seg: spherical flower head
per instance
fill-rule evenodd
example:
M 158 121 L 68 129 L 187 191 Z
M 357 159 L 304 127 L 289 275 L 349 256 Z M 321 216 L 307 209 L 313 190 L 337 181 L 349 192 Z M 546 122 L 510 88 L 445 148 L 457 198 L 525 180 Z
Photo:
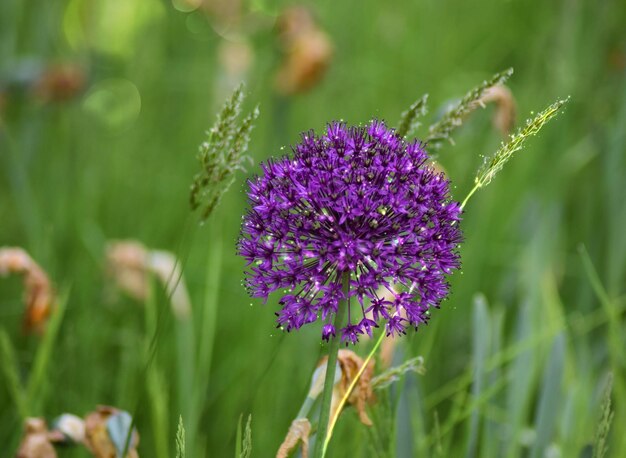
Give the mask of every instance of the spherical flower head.
M 312 131 L 302 134 L 302 141 L 293 148 L 293 156 L 269 161 L 261 165 L 263 174 L 249 181 L 248 197 L 251 207 L 244 218 L 237 251 L 248 261 L 246 285 L 252 296 L 267 299 L 272 292 L 279 290 L 283 293 L 277 318 L 278 326 L 288 331 L 319 320 L 323 322 L 322 336 L 326 341 L 336 334 L 332 323 L 340 301 L 346 297 L 341 284 L 346 275 L 350 277 L 348 323 L 339 332 L 344 343 L 356 343 L 360 335 L 372 333 L 372 329 L 384 323 L 388 335 L 404 334 L 407 326 L 417 327 L 428 320 L 431 308 L 439 306 L 450 290 L 446 277 L 460 265 L 458 249 L 462 236 L 459 226 L 461 206 L 449 197 L 449 181 L 426 164 L 428 157 L 421 143 L 400 138 L 382 122 L 373 121 L 365 127 L 348 127 L 342 123 L 331 123 L 323 136 L 317 138 Z

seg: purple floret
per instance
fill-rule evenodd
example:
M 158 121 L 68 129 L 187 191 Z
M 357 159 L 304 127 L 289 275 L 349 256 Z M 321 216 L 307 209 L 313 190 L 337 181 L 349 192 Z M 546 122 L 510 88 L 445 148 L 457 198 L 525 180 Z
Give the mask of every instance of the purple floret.
M 267 299 L 269 294 L 280 289 L 282 294 L 277 322 L 280 327 L 288 331 L 319 320 L 324 322 L 322 337 L 327 340 L 336 333 L 332 323 L 340 301 L 344 298 L 341 278 L 346 271 L 351 274 L 348 315 L 348 324 L 340 330 L 342 341 L 355 343 L 360 335 L 372 333 L 372 328 L 384 323 L 388 335 L 404 334 L 406 326 L 416 327 L 428 320 L 430 307 L 437 307 L 448 294 L 447 276 L 460 266 L 458 246 L 462 239 L 459 223 L 461 212 L 460 205 L 449 197 L 449 181 L 426 164 L 428 157 L 420 142 L 405 142 L 380 121 L 373 121 L 366 127 L 348 127 L 342 123 L 331 123 L 322 137 L 316 137 L 312 131 L 303 134 L 301 142 L 293 148 L 293 156 L 269 161 L 261 165 L 264 173 L 249 181 L 248 195 L 251 208 L 244 218 L 238 250 L 248 262 L 246 285 L 252 296 Z M 388 290 L 387 299 L 380 293 Z M 404 292 L 395 292 L 402 285 Z

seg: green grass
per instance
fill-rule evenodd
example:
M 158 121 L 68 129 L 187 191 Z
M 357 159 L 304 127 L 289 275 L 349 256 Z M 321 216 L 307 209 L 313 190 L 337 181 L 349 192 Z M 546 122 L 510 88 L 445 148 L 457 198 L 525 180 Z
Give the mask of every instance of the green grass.
M 217 59 L 221 38 L 199 12 L 183 13 L 158 0 L 0 1 L 0 82 L 31 74 L 38 63 L 77 61 L 89 70 L 86 90 L 70 102 L 45 104 L 11 85 L 0 121 L 0 245 L 22 246 L 49 272 L 61 294 L 58 307 L 43 338 L 21 335 L 21 287 L 16 279 L 0 279 L 0 442 L 10 451 L 18 446 L 22 417 L 36 414 L 51 419 L 64 411 L 83 415 L 103 403 L 132 411 L 141 437 L 140 456 L 174 456 L 180 416 L 184 425 L 185 457 L 228 456 L 242 450 L 250 413 L 252 456 L 273 456 L 307 393 L 313 368 L 322 351 L 316 327 L 284 335 L 274 325 L 276 303 L 251 300 L 241 286 L 244 262 L 235 255 L 235 243 L 245 205 L 244 179 L 259 168 L 247 165 L 203 227 L 188 208 L 189 187 L 198 169 L 196 150 L 229 92 Z M 269 15 L 282 7 L 261 1 L 249 2 L 266 19 L 246 29 L 256 58 L 247 75 L 245 113 L 260 104 L 261 114 L 251 135 L 250 152 L 256 165 L 297 140 L 300 132 L 338 118 L 357 124 L 375 116 L 393 123 L 422 94 L 429 93 L 428 114 L 419 118 L 423 130 L 469 89 L 504 68 L 516 68 L 508 84 L 516 98 L 521 127 L 534 110 L 570 96 L 566 108 L 467 205 L 464 220 L 463 269 L 452 278 L 452 295 L 425 328 L 400 340 L 397 363 L 422 355 L 426 374 L 407 373 L 380 394 L 370 412 L 374 427 L 362 426 L 352 408 L 340 416 L 327 457 L 369 456 L 544 456 L 547 449 L 560 451 L 560 456 L 590 456 L 605 406 L 606 374 L 613 373 L 611 405 L 614 416 L 606 437 L 607 456 L 626 456 L 626 374 L 623 339 L 626 307 L 626 92 L 624 77 L 626 7 L 619 0 L 570 2 L 508 1 L 395 2 L 388 6 L 369 0 L 355 4 L 325 0 L 311 4 L 336 47 L 332 64 L 322 83 L 306 94 L 283 99 L 274 93 L 272 77 L 280 59 Z M 191 319 L 181 322 L 172 317 L 164 292 L 157 288 L 145 305 L 113 293 L 103 265 L 106 240 L 135 237 L 148 246 L 178 253 L 194 307 Z M 484 153 L 496 151 L 502 139 L 489 123 L 493 107 L 473 112 L 454 135 L 455 145 L 444 142 L 437 156 L 454 182 L 454 197 L 461 201 L 472 187 Z M 76 449 L 61 456 L 87 456 Z M 365 343 L 355 350 L 366 355 Z

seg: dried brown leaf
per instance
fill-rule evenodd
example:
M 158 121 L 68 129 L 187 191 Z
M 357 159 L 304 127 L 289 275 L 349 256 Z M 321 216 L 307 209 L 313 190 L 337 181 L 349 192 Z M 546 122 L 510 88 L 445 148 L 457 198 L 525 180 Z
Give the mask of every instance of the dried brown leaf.
M 332 59 L 333 47 L 329 36 L 316 23 L 311 12 L 305 7 L 299 6 L 286 9 L 278 21 L 279 37 L 284 53 L 284 58 L 275 78 L 275 84 L 277 91 L 284 95 L 291 95 L 309 90 L 319 82 L 326 72 Z
M 296 449 L 299 443 L 302 442 L 302 458 L 308 458 L 309 439 L 311 428 L 311 424 L 307 418 L 300 418 L 294 420 L 291 424 L 288 433 L 280 447 L 275 458 L 287 458 L 290 452 Z
M 80 94 L 86 86 L 87 80 L 87 76 L 85 70 L 77 64 L 69 63 L 51 65 L 45 69 L 39 78 L 35 83 L 33 90 L 37 98 L 44 102 L 62 102 L 70 100 Z
M 15 458 L 57 458 L 56 452 L 48 437 L 49 435 L 45 420 L 41 418 L 27 418 L 24 425 L 24 434 Z
M 85 420 L 85 445 L 93 454 L 97 458 L 117 458 L 117 451 L 115 445 L 111 440 L 107 428 L 107 419 L 121 410 L 110 406 L 98 406 L 96 410 L 86 415 Z M 139 435 L 133 430 L 132 438 L 130 442 L 127 458 L 138 458 L 139 456 L 136 449 L 139 443 Z
M 154 275 L 164 285 L 166 292 L 171 298 L 171 305 L 176 318 L 185 319 L 191 314 L 191 306 L 188 292 L 182 274 L 181 268 L 174 255 L 166 251 L 149 250 L 139 242 L 131 240 L 125 241 L 113 241 L 108 244 L 106 252 L 108 271 L 119 288 L 138 301 L 144 301 L 148 298 L 149 292 L 150 276 Z
M 516 106 L 515 99 L 510 89 L 504 85 L 496 85 L 485 90 L 483 94 L 477 101 L 472 104 L 472 108 L 485 107 L 488 103 L 493 103 L 497 106 L 493 115 L 492 122 L 495 128 L 499 130 L 503 137 L 508 137 L 514 128 L 516 117 Z
M 341 376 L 340 380 L 334 385 L 331 403 L 331 410 L 330 417 L 334 417 L 341 401 L 348 391 L 351 383 L 355 378 L 357 374 L 364 362 L 357 354 L 350 350 L 340 349 L 338 355 L 338 363 L 340 368 Z M 366 405 L 374 400 L 374 396 L 371 384 L 375 362 L 371 361 L 357 382 L 356 386 L 350 394 L 347 400 L 347 405 L 352 405 L 356 408 L 361 422 L 371 427 L 372 423 L 365 410 Z M 326 364 L 327 355 L 319 361 L 319 366 Z M 324 373 L 318 376 L 323 378 Z
M 50 281 L 47 275 L 44 271 L 28 254 L 25 250 L 15 247 L 5 247 L 0 249 L 0 276 L 5 276 L 12 273 L 16 274 L 23 275 L 24 291 L 24 298 L 26 306 L 23 328 L 25 333 L 37 333 L 42 334 L 52 310 L 54 301 L 54 292 Z

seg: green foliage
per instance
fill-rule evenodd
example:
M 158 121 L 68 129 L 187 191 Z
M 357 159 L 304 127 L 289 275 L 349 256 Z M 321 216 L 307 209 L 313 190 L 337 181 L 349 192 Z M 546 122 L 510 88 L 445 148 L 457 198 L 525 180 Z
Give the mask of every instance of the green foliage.
M 435 151 L 440 148 L 445 140 L 452 142 L 451 135 L 452 131 L 461 126 L 466 116 L 478 106 L 477 102 L 489 88 L 502 84 L 513 74 L 513 69 L 511 68 L 496 74 L 478 86 L 472 89 L 453 107 L 444 114 L 441 119 L 429 127 L 428 134 L 424 140 L 428 144 L 429 150 Z
M 248 148 L 251 131 L 259 114 L 258 106 L 240 120 L 244 98 L 244 87 L 242 83 L 234 92 L 218 114 L 216 122 L 207 133 L 207 140 L 200 145 L 198 159 L 201 164 L 201 171 L 195 176 L 191 186 L 190 201 L 193 210 L 202 207 L 201 214 L 201 221 L 206 220 L 212 212 L 222 196 L 234 182 L 234 175 L 237 170 L 243 170 L 243 162 L 250 157 L 245 155 Z

